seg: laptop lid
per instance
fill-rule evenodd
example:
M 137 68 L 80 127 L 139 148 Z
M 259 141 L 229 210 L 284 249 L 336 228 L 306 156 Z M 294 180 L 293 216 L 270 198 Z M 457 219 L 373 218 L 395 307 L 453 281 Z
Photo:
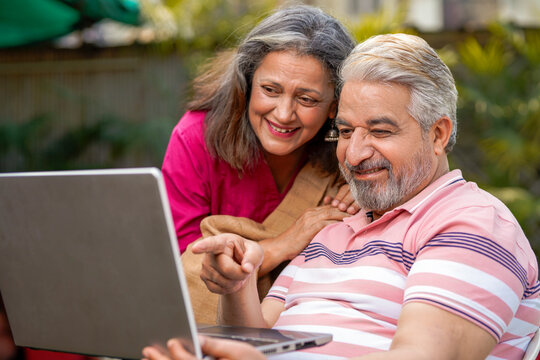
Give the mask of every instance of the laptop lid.
M 185 286 L 179 279 L 183 278 L 174 232 L 165 191 L 159 170 L 150 168 L 132 169 L 4 174 L 0 176 L 0 287 L 16 345 L 53 350 L 127 358 L 140 358 L 140 352 L 147 344 L 162 343 L 172 336 L 185 338 L 193 349 L 198 352 L 195 324 Z
M 197 331 L 180 260 L 179 252 L 166 192 L 160 171 L 155 168 L 122 169 L 17 173 L 0 174 L 0 288 L 15 342 L 18 346 L 110 357 L 139 359 L 144 346 L 155 344 L 163 346 L 170 337 L 183 337 L 186 346 L 201 358 L 201 354 L 196 335 Z M 318 345 L 331 340 L 329 335 L 301 334 L 298 344 L 292 342 L 291 333 L 287 333 L 286 345 L 275 344 L 270 348 L 266 345 L 260 349 L 268 353 L 292 350 L 298 347 Z

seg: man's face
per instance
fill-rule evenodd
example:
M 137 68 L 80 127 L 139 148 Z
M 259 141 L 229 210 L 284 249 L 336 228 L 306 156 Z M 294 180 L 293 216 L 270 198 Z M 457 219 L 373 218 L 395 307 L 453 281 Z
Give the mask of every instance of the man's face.
M 410 102 L 409 90 L 403 85 L 360 81 L 346 82 L 342 90 L 336 122 L 339 132 L 337 155 L 342 173 L 347 181 L 356 200 L 362 208 L 381 214 L 405 202 L 414 196 L 430 183 L 435 171 L 434 162 L 436 158 L 428 134 L 424 134 L 419 124 L 409 113 L 407 108 Z

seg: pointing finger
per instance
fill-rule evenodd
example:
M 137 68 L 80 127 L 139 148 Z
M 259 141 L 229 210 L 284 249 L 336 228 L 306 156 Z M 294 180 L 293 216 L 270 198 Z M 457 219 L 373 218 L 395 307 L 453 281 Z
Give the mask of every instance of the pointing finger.
M 223 234 L 221 235 L 213 236 L 202 239 L 193 244 L 191 251 L 195 254 L 210 253 L 217 254 L 227 252 L 231 250 L 233 245 L 228 235 L 230 234 Z

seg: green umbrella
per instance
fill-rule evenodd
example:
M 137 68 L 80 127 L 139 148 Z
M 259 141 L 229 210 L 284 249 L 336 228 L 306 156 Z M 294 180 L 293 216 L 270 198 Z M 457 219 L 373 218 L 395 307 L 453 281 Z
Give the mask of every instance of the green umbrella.
M 138 0 L 0 0 L 0 47 L 10 47 L 23 45 L 31 43 L 53 39 L 89 25 L 102 19 L 107 18 L 133 25 L 140 24 L 140 16 Z

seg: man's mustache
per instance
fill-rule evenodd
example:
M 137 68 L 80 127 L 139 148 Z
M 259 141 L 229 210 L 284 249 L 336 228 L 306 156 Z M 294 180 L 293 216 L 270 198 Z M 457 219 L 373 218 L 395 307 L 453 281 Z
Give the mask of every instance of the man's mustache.
M 391 163 L 387 160 L 383 158 L 381 159 L 369 160 L 365 160 L 360 163 L 356 165 L 351 165 L 347 160 L 343 161 L 345 166 L 349 172 L 354 172 L 363 171 L 376 168 L 384 168 L 390 171 L 392 167 Z

